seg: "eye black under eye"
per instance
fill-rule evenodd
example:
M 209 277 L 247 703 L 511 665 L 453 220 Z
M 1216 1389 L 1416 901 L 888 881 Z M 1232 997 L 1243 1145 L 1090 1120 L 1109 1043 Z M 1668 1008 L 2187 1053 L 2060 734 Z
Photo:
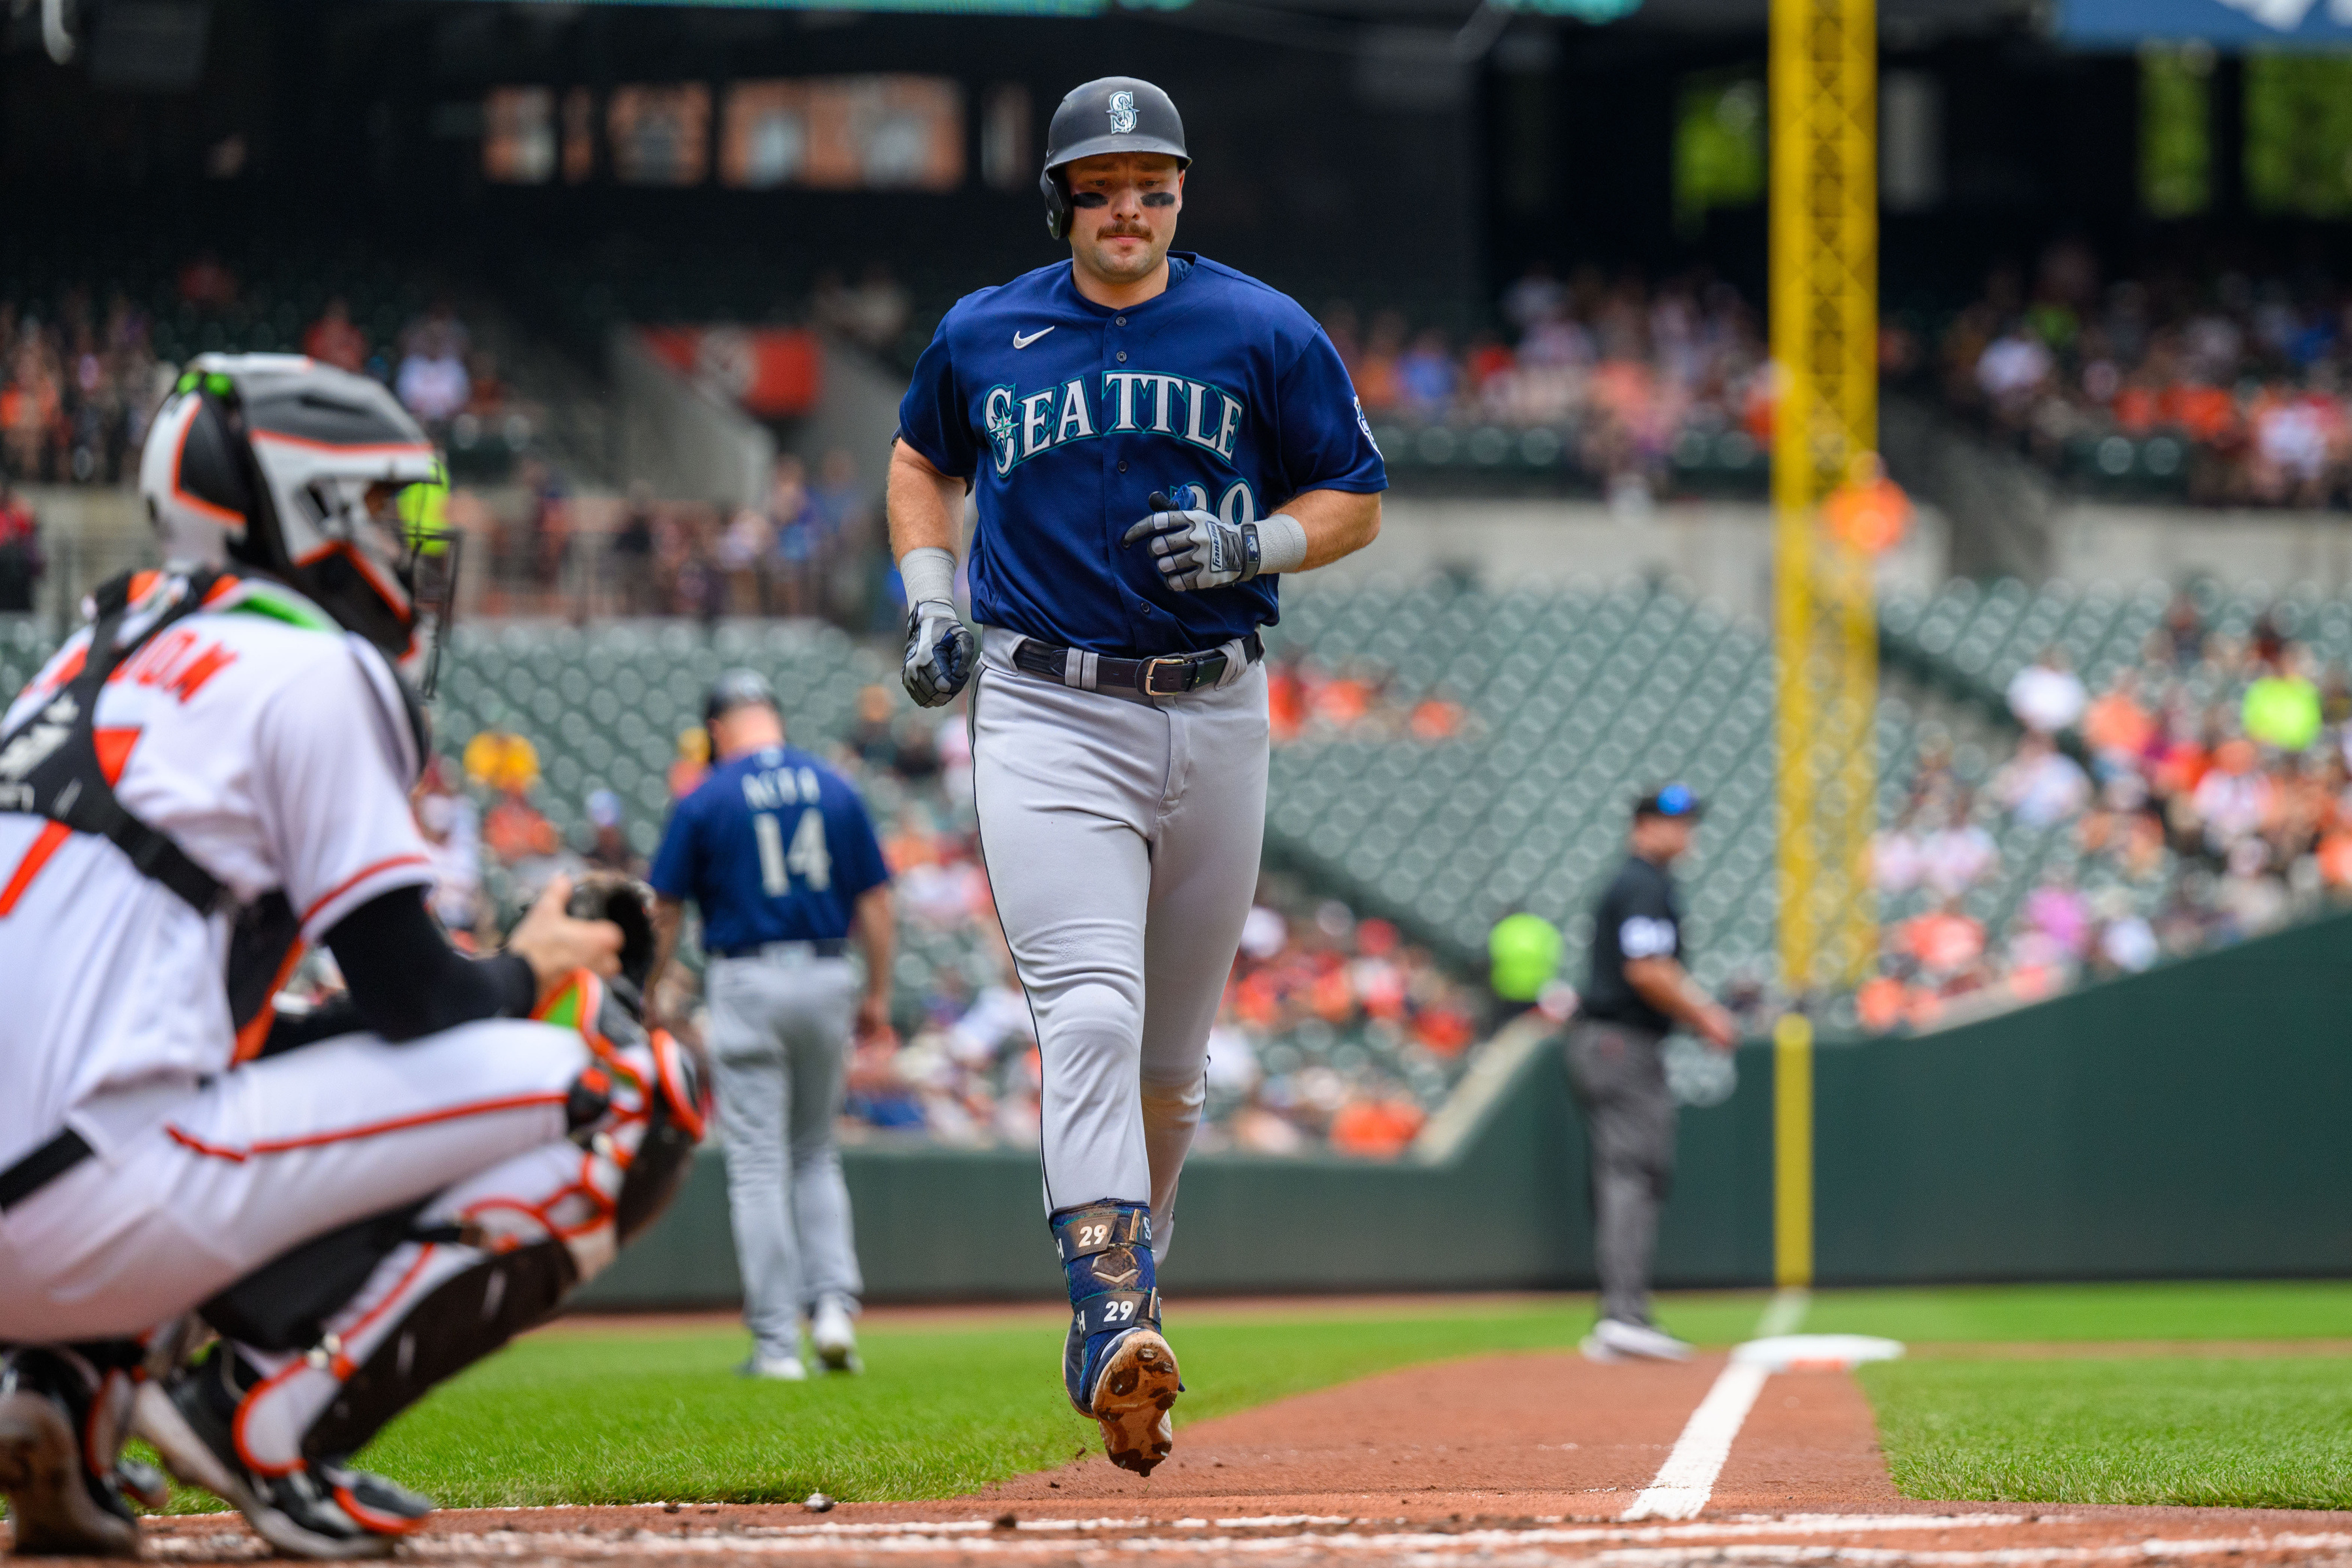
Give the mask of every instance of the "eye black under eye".
M 1164 191 L 1152 191 L 1145 194 L 1141 199 L 1144 205 L 1151 207 L 1165 207 L 1174 205 L 1174 193 Z
M 1069 199 L 1072 206 L 1089 209 L 1106 207 L 1108 204 L 1108 195 L 1097 191 L 1079 191 L 1072 194 Z

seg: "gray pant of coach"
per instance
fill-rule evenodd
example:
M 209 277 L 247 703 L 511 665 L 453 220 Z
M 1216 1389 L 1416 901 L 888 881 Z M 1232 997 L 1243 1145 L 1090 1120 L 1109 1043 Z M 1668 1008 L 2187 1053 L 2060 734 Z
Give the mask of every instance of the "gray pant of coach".
M 1666 1081 L 1660 1034 L 1635 1026 L 1591 1019 L 1571 1027 L 1565 1047 L 1571 1085 L 1585 1116 L 1591 1156 L 1591 1187 L 1601 1317 L 1634 1323 L 1649 1323 L 1649 1296 L 1660 1213 L 1670 1188 L 1675 1159 L 1676 1109 Z
M 814 956 L 806 944 L 779 943 L 751 956 L 711 959 L 708 971 L 709 1035 L 734 1237 L 746 1297 L 745 1318 L 764 1357 L 798 1354 L 800 1320 L 829 1295 L 854 1308 L 863 1285 L 855 1253 L 850 1208 L 835 1134 L 860 984 L 848 958 Z

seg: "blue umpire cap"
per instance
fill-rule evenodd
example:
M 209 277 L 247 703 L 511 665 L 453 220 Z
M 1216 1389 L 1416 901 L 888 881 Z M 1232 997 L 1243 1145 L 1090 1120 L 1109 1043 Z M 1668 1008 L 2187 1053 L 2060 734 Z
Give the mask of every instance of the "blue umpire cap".
M 709 689 L 704 710 L 705 725 L 735 708 L 755 704 L 763 704 L 781 712 L 781 707 L 773 689 L 766 679 L 755 670 L 740 668 L 723 672 Z
M 1696 820 L 1704 815 L 1704 802 L 1686 785 L 1677 781 L 1663 785 L 1640 798 L 1633 806 L 1634 818 L 1657 817 Z

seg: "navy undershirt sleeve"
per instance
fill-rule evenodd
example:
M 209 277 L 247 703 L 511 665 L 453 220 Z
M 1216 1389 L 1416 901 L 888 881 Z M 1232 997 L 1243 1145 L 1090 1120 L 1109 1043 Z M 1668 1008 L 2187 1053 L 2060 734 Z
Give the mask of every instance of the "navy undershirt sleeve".
M 529 963 L 518 954 L 503 952 L 476 959 L 457 951 L 425 910 L 421 886 L 394 889 L 359 906 L 327 932 L 324 941 L 343 974 L 350 994 L 341 1032 L 362 1028 L 395 1044 L 464 1024 L 488 1018 L 528 1016 L 536 1000 L 537 981 Z

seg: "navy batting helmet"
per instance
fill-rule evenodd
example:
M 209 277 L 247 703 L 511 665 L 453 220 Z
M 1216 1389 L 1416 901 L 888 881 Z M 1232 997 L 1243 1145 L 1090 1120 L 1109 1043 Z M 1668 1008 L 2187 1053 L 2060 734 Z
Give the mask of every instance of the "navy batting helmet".
M 1069 216 L 1068 191 L 1057 174 L 1062 167 L 1081 158 L 1120 153 L 1160 153 L 1176 157 L 1181 167 L 1190 167 L 1181 120 L 1171 98 L 1156 85 L 1132 77 L 1107 77 L 1081 85 L 1066 95 L 1050 121 L 1044 169 L 1040 177 L 1049 234 L 1056 239 L 1066 237 Z

